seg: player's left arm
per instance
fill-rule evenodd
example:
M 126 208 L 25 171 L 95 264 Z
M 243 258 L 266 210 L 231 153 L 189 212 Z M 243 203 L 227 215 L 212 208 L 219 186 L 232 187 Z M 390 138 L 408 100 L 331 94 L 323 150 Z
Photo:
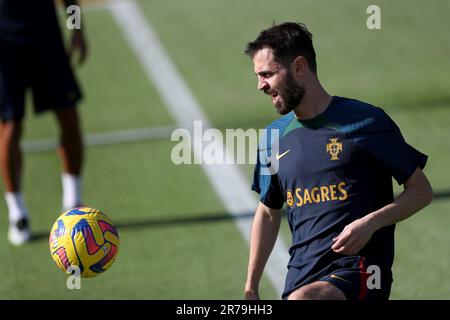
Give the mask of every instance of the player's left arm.
M 332 248 L 335 252 L 350 255 L 357 254 L 371 238 L 374 232 L 383 227 L 394 224 L 407 218 L 426 206 L 432 201 L 433 193 L 431 185 L 422 170 L 418 167 L 411 176 L 404 184 L 404 191 L 391 203 L 383 207 L 376 211 L 372 212 L 361 218 L 356 220 L 345 227 L 343 231 L 335 238 Z

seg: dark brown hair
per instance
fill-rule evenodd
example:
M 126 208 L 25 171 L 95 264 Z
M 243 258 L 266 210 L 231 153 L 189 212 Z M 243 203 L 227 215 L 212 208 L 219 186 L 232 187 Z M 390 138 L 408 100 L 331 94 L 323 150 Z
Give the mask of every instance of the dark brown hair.
M 303 23 L 286 22 L 279 24 L 275 24 L 271 27 L 262 31 L 256 39 L 255 41 L 248 43 L 244 53 L 253 58 L 256 52 L 264 48 L 272 48 L 276 60 L 286 67 L 289 66 L 294 59 L 299 56 L 303 56 L 306 60 L 311 71 L 316 73 L 317 69 L 316 62 L 316 56 L 312 41 L 312 35 Z

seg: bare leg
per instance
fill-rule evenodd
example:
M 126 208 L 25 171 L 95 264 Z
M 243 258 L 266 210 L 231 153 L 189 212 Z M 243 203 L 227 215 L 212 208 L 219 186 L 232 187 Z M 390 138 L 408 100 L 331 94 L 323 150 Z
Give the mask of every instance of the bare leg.
M 288 298 L 290 300 L 347 300 L 343 292 L 331 283 L 324 281 L 317 281 L 302 287 L 291 293 Z
M 75 175 L 81 175 L 83 156 L 83 146 L 78 113 L 76 107 L 71 107 L 60 110 L 56 112 L 57 119 L 60 129 L 61 134 L 60 137 L 60 143 L 58 151 L 61 161 L 63 173 L 64 172 Z
M 20 141 L 22 134 L 22 122 L 17 122 L 9 121 L 7 122 L 2 122 L 0 126 L 0 168 L 5 188 L 7 192 L 19 192 L 21 185 L 22 159 L 22 154 L 20 148 Z
M 80 123 L 76 107 L 71 107 L 56 112 L 56 116 L 60 129 L 60 144 L 58 150 L 60 156 L 62 167 L 62 179 L 63 191 L 62 208 L 64 211 L 82 205 L 81 189 L 82 185 L 81 176 L 83 157 L 83 147 Z
M 22 155 L 20 148 L 20 141 L 22 134 L 22 125 L 21 121 L 9 121 L 0 123 L 0 168 L 6 191 L 5 198 L 8 208 L 8 212 L 10 224 L 8 232 L 8 238 L 11 243 L 15 245 L 20 245 L 28 241 L 31 237 L 28 225 L 28 212 L 24 203 L 21 191 Z

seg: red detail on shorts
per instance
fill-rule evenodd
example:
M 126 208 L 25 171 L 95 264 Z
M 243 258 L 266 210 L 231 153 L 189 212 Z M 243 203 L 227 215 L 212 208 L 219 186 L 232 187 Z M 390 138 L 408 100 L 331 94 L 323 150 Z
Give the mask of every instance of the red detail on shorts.
M 367 295 L 367 289 L 368 291 L 367 285 L 368 273 L 366 272 L 365 265 L 365 257 L 361 257 L 359 261 L 360 277 L 360 289 L 358 299 L 361 300 L 365 300 Z

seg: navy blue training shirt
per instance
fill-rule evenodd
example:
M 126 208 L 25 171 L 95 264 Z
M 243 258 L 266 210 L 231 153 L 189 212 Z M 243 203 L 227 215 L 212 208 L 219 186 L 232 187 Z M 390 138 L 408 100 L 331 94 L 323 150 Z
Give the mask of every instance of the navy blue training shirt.
M 309 120 L 298 120 L 292 112 L 273 122 L 266 128 L 278 130 L 280 139 L 277 155 L 279 168 L 277 174 L 267 175 L 262 173 L 263 169 L 274 164 L 263 165 L 258 153 L 258 162 L 255 168 L 252 189 L 260 194 L 260 201 L 270 208 L 279 209 L 286 205 L 287 216 L 292 235 L 292 245 L 289 251 L 291 256 L 288 267 L 293 266 L 301 270 L 296 279 L 287 279 L 286 292 L 304 282 L 334 260 L 346 257 L 331 250 L 334 237 L 338 236 L 346 225 L 392 202 L 393 198 L 392 176 L 400 184 L 404 183 L 418 167 L 424 168 L 428 157 L 406 143 L 398 127 L 382 109 L 356 100 L 335 96 L 328 107 L 321 115 Z M 394 252 L 394 234 L 395 224 L 381 229 L 374 233 L 371 239 L 358 254 L 365 257 L 390 270 L 393 262 Z
M 59 36 L 59 27 L 55 9 L 54 0 L 0 0 L 0 43 L 25 45 L 43 42 L 52 36 Z

